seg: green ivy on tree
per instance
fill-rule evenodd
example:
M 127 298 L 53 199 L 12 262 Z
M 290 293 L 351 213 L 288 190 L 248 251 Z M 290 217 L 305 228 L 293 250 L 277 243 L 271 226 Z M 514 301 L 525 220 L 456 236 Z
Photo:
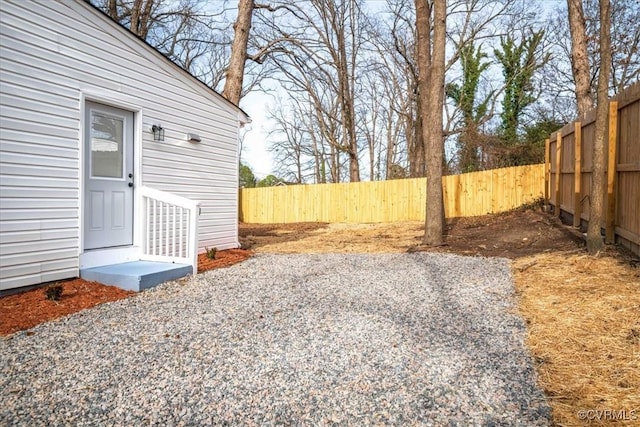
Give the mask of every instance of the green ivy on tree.
M 464 173 L 480 169 L 480 164 L 478 156 L 478 149 L 480 142 L 480 136 L 478 131 L 479 123 L 486 115 L 489 102 L 493 96 L 493 91 L 483 100 L 478 103 L 476 99 L 478 87 L 482 73 L 492 64 L 487 61 L 483 61 L 487 56 L 480 47 L 476 49 L 472 41 L 460 48 L 460 62 L 462 70 L 462 85 L 450 83 L 446 85 L 446 94 L 456 105 L 460 110 L 463 117 L 463 128 L 458 139 L 459 155 L 459 167 Z
M 501 124 L 501 135 L 506 145 L 515 145 L 518 141 L 518 130 L 524 110 L 536 100 L 536 95 L 533 80 L 534 74 L 548 62 L 550 54 L 540 56 L 538 52 L 544 37 L 544 30 L 535 31 L 531 30 L 529 35 L 523 37 L 519 42 L 511 34 L 501 38 L 500 44 L 501 49 L 495 49 L 494 54 L 502 66 L 505 83 L 505 89 L 502 103 Z

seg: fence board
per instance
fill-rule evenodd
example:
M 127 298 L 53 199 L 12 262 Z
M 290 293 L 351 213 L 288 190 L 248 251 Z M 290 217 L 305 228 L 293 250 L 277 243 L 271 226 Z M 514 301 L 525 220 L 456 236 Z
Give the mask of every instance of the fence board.
M 617 159 L 616 152 L 617 144 L 618 102 L 613 100 L 610 104 L 608 128 L 608 155 L 607 178 L 607 194 L 606 217 L 606 243 L 615 243 L 615 222 L 616 206 L 615 187 Z
M 574 126 L 574 152 L 575 162 L 573 171 L 574 175 L 574 191 L 573 210 L 574 212 L 573 227 L 579 227 L 581 222 L 582 209 L 581 208 L 581 191 L 582 185 L 581 181 L 582 177 L 582 162 L 581 158 L 582 154 L 582 127 L 581 122 L 577 121 Z
M 556 133 L 556 160 L 555 164 L 556 168 L 555 183 L 555 195 L 558 205 L 561 206 L 563 201 L 562 174 L 562 166 L 563 150 L 562 143 L 563 139 L 561 130 Z M 558 209 L 558 216 L 560 212 Z
M 352 183 L 283 186 L 240 190 L 240 221 L 252 223 L 284 223 L 313 221 L 358 223 L 424 220 L 426 203 L 426 182 L 424 178 Z M 544 196 L 544 165 L 540 164 L 447 176 L 443 177 L 443 194 L 446 217 L 457 217 L 474 216 L 502 212 L 536 200 Z
M 548 209 L 551 195 L 550 194 L 550 164 L 551 160 L 550 155 L 550 140 L 548 137 L 545 141 L 544 173 L 545 175 L 544 193 L 545 203 L 545 209 Z

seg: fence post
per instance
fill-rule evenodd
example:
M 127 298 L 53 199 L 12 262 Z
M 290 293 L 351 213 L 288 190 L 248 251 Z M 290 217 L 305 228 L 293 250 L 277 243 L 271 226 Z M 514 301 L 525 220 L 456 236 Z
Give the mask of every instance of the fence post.
M 544 169 L 544 175 L 545 185 L 544 189 L 545 207 L 545 211 L 549 213 L 550 184 L 550 140 L 548 137 L 545 141 L 545 155 L 544 160 L 545 164 Z
M 556 195 L 555 199 L 557 212 L 555 212 L 556 216 L 560 218 L 561 212 L 561 204 L 562 200 L 561 193 L 561 185 L 562 147 L 562 129 L 557 130 L 556 145 L 556 174 L 555 185 Z
M 575 151 L 574 182 L 574 204 L 573 227 L 580 227 L 581 223 L 582 204 L 581 201 L 581 165 L 582 143 L 582 136 L 581 131 L 582 127 L 580 121 L 576 121 L 574 125 L 574 139 L 575 143 L 574 145 Z
M 605 242 L 612 245 L 615 241 L 615 215 L 616 211 L 615 188 L 615 184 L 617 160 L 617 130 L 618 102 L 612 100 L 609 104 L 609 124 L 608 147 L 607 190 L 607 204 L 605 234 Z

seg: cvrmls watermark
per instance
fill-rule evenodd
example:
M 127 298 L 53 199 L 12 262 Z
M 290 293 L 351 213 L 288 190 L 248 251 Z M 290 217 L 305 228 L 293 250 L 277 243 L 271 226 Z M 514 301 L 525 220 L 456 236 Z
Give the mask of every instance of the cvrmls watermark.
M 624 409 L 620 410 L 606 409 L 582 409 L 577 412 L 578 419 L 583 420 L 611 421 L 620 420 L 640 420 L 640 414 L 635 410 L 628 410 Z

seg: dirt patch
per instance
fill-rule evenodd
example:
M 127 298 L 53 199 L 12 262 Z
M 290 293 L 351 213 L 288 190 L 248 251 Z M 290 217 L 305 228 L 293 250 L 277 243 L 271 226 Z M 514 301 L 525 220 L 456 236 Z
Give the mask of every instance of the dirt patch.
M 295 241 L 304 238 L 314 231 L 329 228 L 329 223 L 313 222 L 303 222 L 305 223 L 282 224 L 251 224 L 239 223 L 240 237 L 240 241 L 242 249 L 249 249 L 266 242 L 277 244 Z
M 445 244 L 439 251 L 452 252 L 465 255 L 503 257 L 514 259 L 543 252 L 562 250 L 572 250 L 580 248 L 584 245 L 579 234 L 563 226 L 558 219 L 549 216 L 538 210 L 524 209 L 497 215 L 455 219 L 449 222 Z M 425 250 L 423 246 L 417 246 L 415 250 Z
M 106 302 L 119 300 L 136 294 L 135 292 L 127 291 L 117 287 L 104 285 L 96 282 L 91 282 L 81 279 L 74 279 L 58 282 L 63 288 L 60 300 L 56 301 L 48 300 L 45 295 L 46 287 L 39 288 L 0 298 L 0 335 L 7 335 L 17 331 L 28 329 L 42 323 L 92 307 Z M 198 272 L 230 266 L 246 259 L 252 255 L 250 251 L 239 249 L 218 251 L 215 259 L 211 260 L 207 258 L 205 254 L 200 254 L 198 260 Z
M 271 224 L 240 224 L 239 233 L 246 245 L 257 252 L 284 253 L 354 253 L 424 251 L 450 252 L 468 255 L 508 257 L 512 259 L 548 251 L 580 249 L 582 243 L 577 235 L 561 225 L 559 221 L 535 209 L 522 209 L 502 214 L 477 217 L 452 219 L 447 222 L 446 245 L 438 248 L 429 248 L 421 246 L 424 227 L 423 222 L 405 222 L 374 224 L 318 224 L 314 226 L 298 227 L 294 224 L 277 225 Z

